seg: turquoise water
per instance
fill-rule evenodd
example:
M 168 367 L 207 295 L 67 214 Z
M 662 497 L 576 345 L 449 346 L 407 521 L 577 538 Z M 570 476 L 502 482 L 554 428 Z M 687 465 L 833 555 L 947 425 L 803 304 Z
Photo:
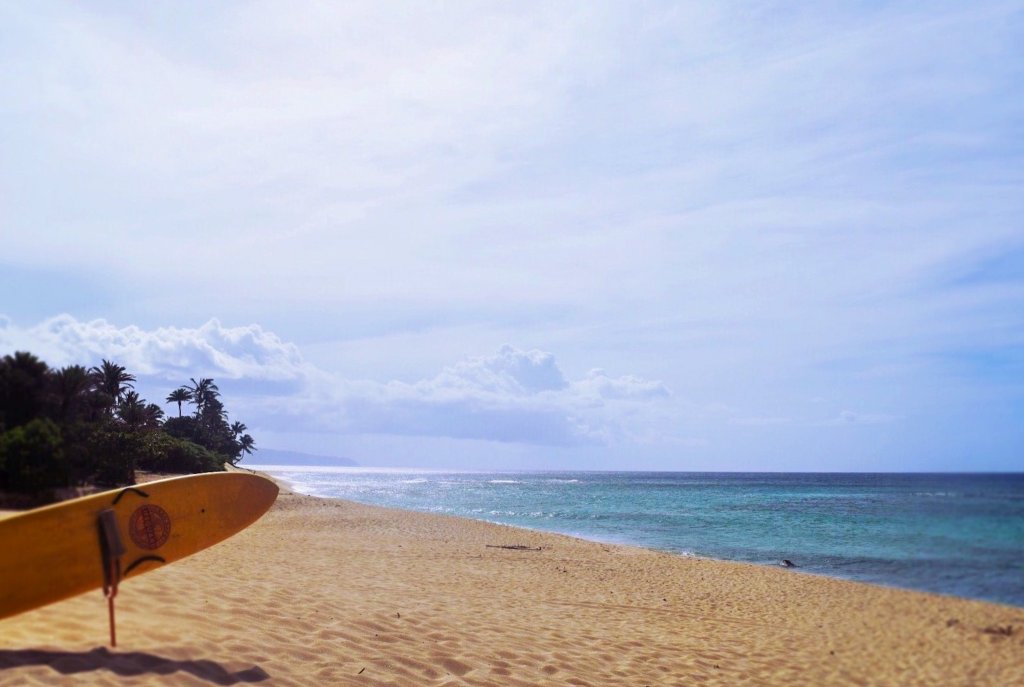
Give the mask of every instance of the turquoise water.
M 803 571 L 887 585 L 995 601 L 1024 607 L 1024 474 L 853 474 L 565 472 L 435 472 L 346 468 L 266 468 L 260 468 L 293 484 L 299 492 L 406 509 L 450 514 L 574 535 L 600 541 L 631 544 L 692 555 L 773 565 L 790 558 Z

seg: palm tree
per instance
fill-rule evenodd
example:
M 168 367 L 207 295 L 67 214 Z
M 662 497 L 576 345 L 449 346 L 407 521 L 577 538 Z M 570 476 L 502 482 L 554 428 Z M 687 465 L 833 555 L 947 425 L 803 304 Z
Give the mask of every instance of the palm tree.
M 142 415 L 142 426 L 148 429 L 154 429 L 160 426 L 161 421 L 164 416 L 164 412 L 157 404 L 150 403 L 145 406 Z
M 70 365 L 54 372 L 52 376 L 53 387 L 56 398 L 58 417 L 63 421 L 75 420 L 80 414 L 87 401 L 87 395 L 92 383 L 88 370 L 80 365 Z
M 131 429 L 154 429 L 160 426 L 160 422 L 165 412 L 156 404 L 148 403 L 134 391 L 128 391 L 117 408 L 117 416 Z
M 248 434 L 243 434 L 238 440 L 241 451 L 247 454 L 252 454 L 255 449 L 255 443 L 253 438 Z
M 233 441 L 233 437 L 228 422 L 228 414 L 222 402 L 217 398 L 209 398 L 206 403 L 198 420 L 201 430 L 214 442 L 222 448 L 211 447 L 215 450 L 221 450 L 230 446 Z
M 145 411 L 146 405 L 143 399 L 139 397 L 138 393 L 133 390 L 125 393 L 123 398 L 117 407 L 117 415 L 119 419 L 131 428 L 136 428 L 142 426 L 145 421 Z
M 9 429 L 28 422 L 41 414 L 47 402 L 47 393 L 50 382 L 48 365 L 31 353 L 19 351 L 0 360 L 0 419 Z
M 98 390 L 110 397 L 111 401 L 110 406 L 116 406 L 125 392 L 133 388 L 136 377 L 126 372 L 126 368 L 103 358 L 101 366 L 91 368 L 90 373 Z
M 190 391 L 192 395 L 192 401 L 196 406 L 196 413 L 197 417 L 201 415 L 203 410 L 211 400 L 216 399 L 219 395 L 219 389 L 212 378 L 202 378 L 198 381 L 194 378 L 190 378 L 192 385 Z
M 239 422 L 233 422 L 230 428 L 233 435 L 236 439 L 241 435 L 247 430 L 247 426 L 243 423 Z
M 191 401 L 193 397 L 192 391 L 183 386 L 170 393 L 165 401 L 168 403 L 177 403 L 179 411 L 179 417 L 182 417 L 182 403 Z

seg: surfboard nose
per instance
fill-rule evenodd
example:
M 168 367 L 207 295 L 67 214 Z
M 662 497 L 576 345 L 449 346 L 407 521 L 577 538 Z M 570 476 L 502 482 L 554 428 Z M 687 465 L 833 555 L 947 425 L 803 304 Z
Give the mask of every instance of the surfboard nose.
M 279 486 L 273 481 L 260 475 L 241 473 L 224 473 L 225 477 L 231 478 L 235 512 L 248 523 L 253 522 L 263 515 L 274 504 L 279 492 Z
M 274 503 L 279 493 L 279 487 L 274 481 L 265 477 L 258 475 L 251 475 L 255 480 L 252 484 L 251 488 L 253 501 L 258 504 L 264 504 L 260 515 L 266 512 Z

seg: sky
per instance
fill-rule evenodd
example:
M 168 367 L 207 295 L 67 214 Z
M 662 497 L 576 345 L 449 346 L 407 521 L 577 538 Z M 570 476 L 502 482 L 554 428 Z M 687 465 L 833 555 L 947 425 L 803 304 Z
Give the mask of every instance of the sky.
M 80 3 L 0 1 L 0 354 L 27 349 L 55 366 L 112 359 L 138 375 L 141 394 L 157 402 L 191 377 L 214 377 L 232 418 L 246 423 L 258 447 L 351 458 L 364 465 L 483 469 L 943 471 L 1024 470 L 1024 2 L 820 2 Z

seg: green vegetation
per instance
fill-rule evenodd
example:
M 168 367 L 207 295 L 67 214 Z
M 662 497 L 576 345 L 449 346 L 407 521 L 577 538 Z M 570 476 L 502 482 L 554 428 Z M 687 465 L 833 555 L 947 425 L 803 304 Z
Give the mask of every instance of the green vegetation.
M 223 470 L 225 462 L 233 465 L 256 448 L 243 423 L 230 423 L 216 383 L 211 379 L 193 380 L 168 394 L 167 402 L 178 404 L 178 416 L 165 419 L 162 408 L 141 398 L 133 388 L 136 380 L 125 368 L 105 359 L 99 367 L 86 368 L 77 364 L 54 370 L 29 352 L 17 352 L 0 359 L 0 491 L 46 496 L 56 489 L 89 485 L 116 486 L 135 483 L 135 469 L 163 472 L 190 473 Z M 191 415 L 181 414 L 184 402 L 196 407 Z

